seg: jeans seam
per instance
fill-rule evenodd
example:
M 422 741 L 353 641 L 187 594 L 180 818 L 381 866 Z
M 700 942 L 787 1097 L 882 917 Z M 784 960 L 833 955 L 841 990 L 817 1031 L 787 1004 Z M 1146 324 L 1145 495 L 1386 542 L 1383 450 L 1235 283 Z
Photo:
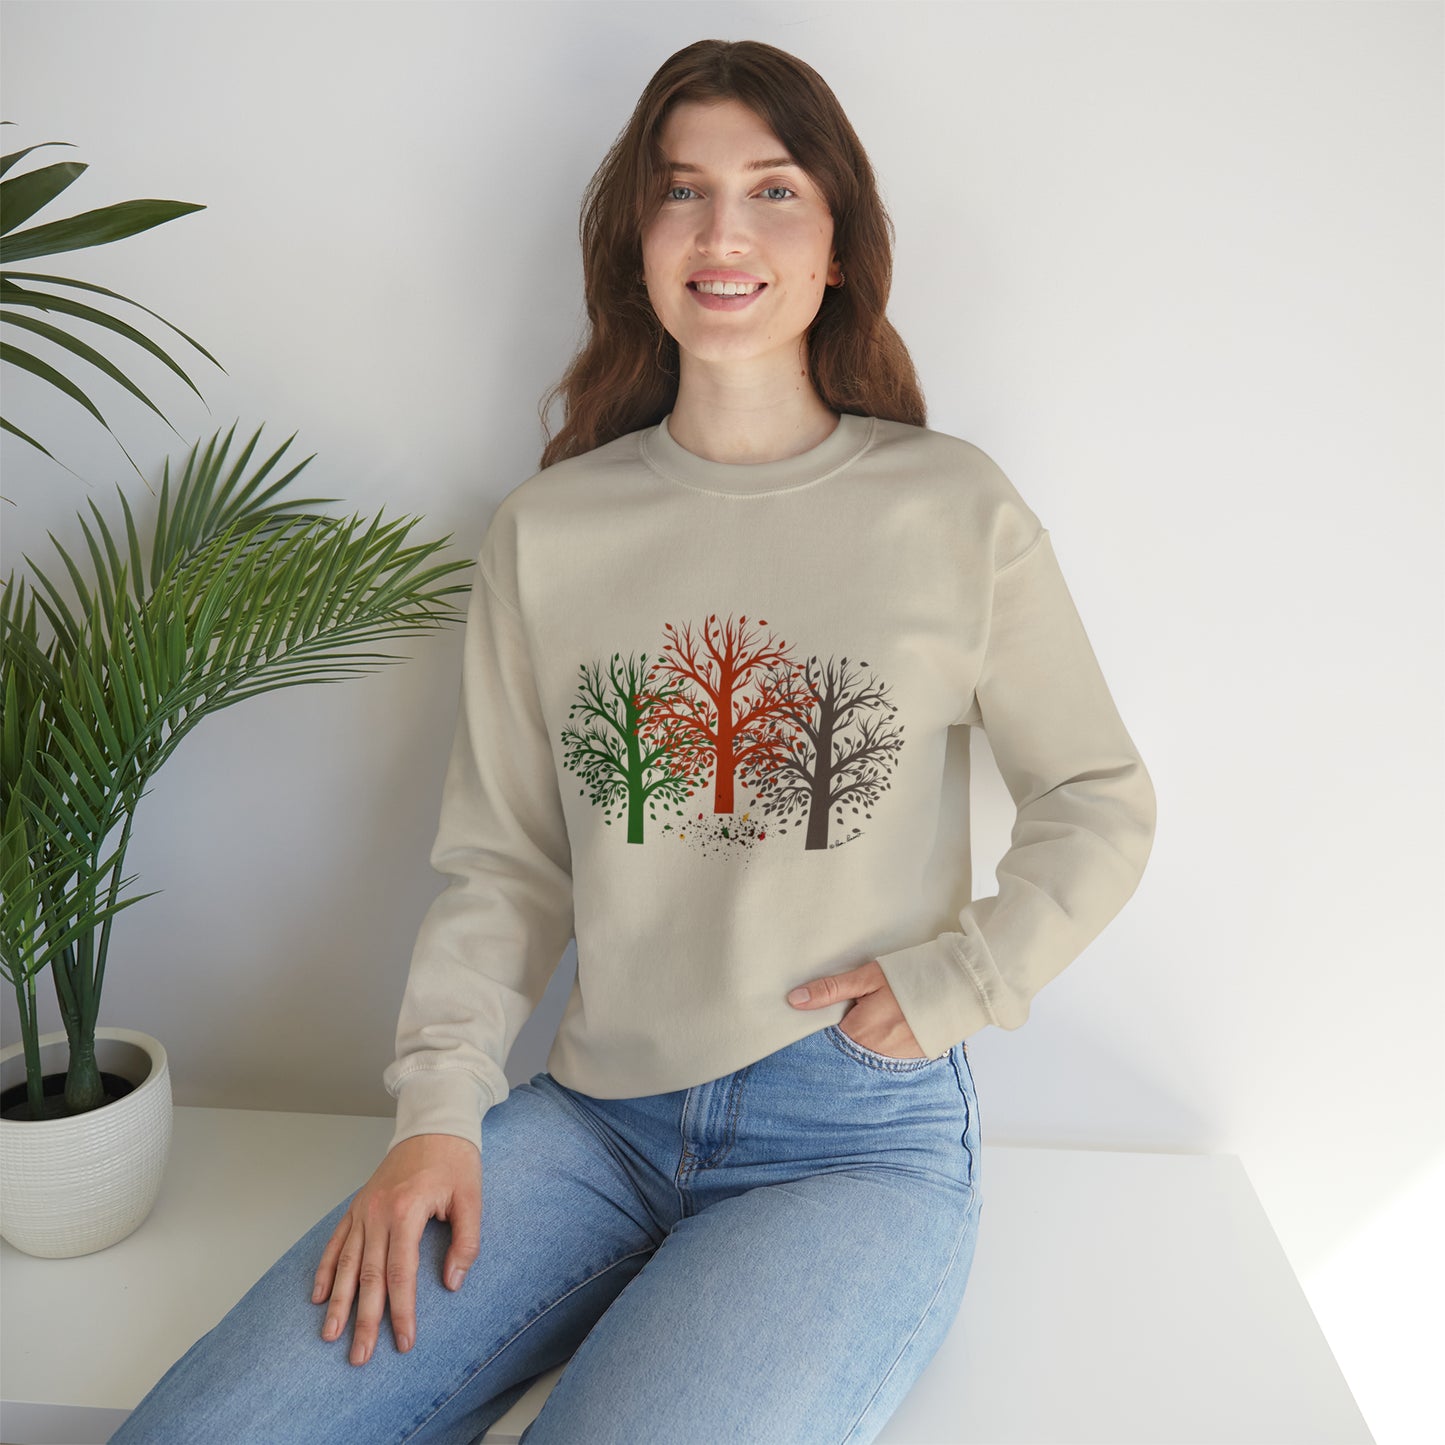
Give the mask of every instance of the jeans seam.
M 735 1072 L 730 1082 L 728 1107 L 723 1140 L 708 1158 L 699 1162 L 702 1169 L 715 1167 L 723 1161 L 735 1145 L 738 1123 L 740 1116 L 745 1078 L 754 1066 L 748 1065 Z
M 846 1056 L 880 1072 L 891 1073 L 907 1073 L 916 1072 L 939 1060 L 925 1058 L 917 1060 L 909 1059 L 895 1059 L 866 1049 L 854 1041 L 835 1024 L 826 1027 L 831 1042 Z
M 957 1057 L 952 1057 L 951 1062 L 965 1107 L 965 1125 L 962 1140 L 969 1164 L 969 1185 L 973 1188 L 977 1175 L 977 1161 L 973 1150 L 968 1141 L 969 1130 L 974 1126 L 976 1116 L 980 1129 L 980 1146 L 981 1144 L 981 1113 L 976 1108 L 976 1083 L 973 1079 L 971 1067 L 967 1062 L 965 1054 L 964 1068 L 968 1070 L 971 1088 L 965 1086 Z
M 870 1410 L 881 1392 L 898 1367 L 909 1347 L 927 1321 L 954 1269 L 959 1251 L 971 1225 L 972 1200 L 955 1241 L 948 1263 L 939 1280 L 931 1297 L 910 1334 L 900 1347 L 896 1356 L 848 1430 L 841 1438 L 837 1445 L 846 1445 Z
M 695 1151 L 687 1137 L 687 1120 L 694 1093 L 699 1086 L 689 1089 L 680 1113 L 679 1126 L 681 1161 L 673 1179 L 682 1205 L 682 1191 L 689 1186 L 683 1180 L 689 1180 L 704 1169 L 715 1167 L 724 1160 L 735 1144 L 743 1097 L 745 1079 L 756 1065 L 749 1064 L 724 1077 L 728 1080 L 727 1106 L 722 1140 L 709 1155 L 703 1156 Z
M 401 1438 L 400 1445 L 412 1440 L 486 1368 L 518 1339 L 572 1294 L 585 1287 L 626 1261 L 641 1254 L 651 1254 L 655 1250 L 649 1247 L 634 1251 L 620 1257 L 572 1287 L 525 1323 L 489 1357 L 478 1364 L 448 1397 L 440 1402 L 425 1419 L 418 1423 L 414 1429 Z
M 555 1090 L 558 1098 L 590 1129 L 603 1145 L 633 1189 L 645 1215 L 660 1232 L 661 1226 L 656 1214 L 642 1189 L 638 1187 L 628 1163 L 595 1119 L 572 1098 L 566 1088 L 553 1078 L 548 1072 L 545 1077 Z M 660 1238 L 653 1247 L 660 1247 Z
M 554 1086 L 557 1096 L 567 1107 L 603 1144 L 609 1155 L 616 1163 L 631 1183 L 632 1176 L 623 1157 L 619 1154 L 613 1143 L 598 1125 L 594 1119 L 569 1096 L 565 1088 L 548 1074 L 547 1078 Z M 644 1199 L 644 1208 L 648 1207 Z M 648 1209 L 649 1216 L 652 1210 Z

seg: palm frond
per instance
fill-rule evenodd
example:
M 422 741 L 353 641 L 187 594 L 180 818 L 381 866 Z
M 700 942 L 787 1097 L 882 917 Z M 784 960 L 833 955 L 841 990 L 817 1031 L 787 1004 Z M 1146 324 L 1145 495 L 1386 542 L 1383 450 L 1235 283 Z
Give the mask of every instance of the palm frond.
M 291 438 L 254 468 L 248 467 L 260 430 L 227 469 L 233 429 L 193 452 L 174 487 L 166 464 L 155 529 L 145 538 L 122 492 L 118 527 L 94 504 L 78 518 L 92 574 L 88 579 L 73 551 L 50 535 L 62 572 L 28 563 L 34 580 L 9 580 L 0 603 L 0 884 L 0 950 L 8 978 L 25 982 L 50 963 L 68 1027 L 93 1027 L 113 918 L 134 901 L 123 864 L 136 810 L 156 772 L 203 718 L 263 692 L 357 678 L 404 657 L 383 649 L 387 641 L 423 635 L 460 619 L 453 598 L 469 589 L 457 576 L 471 561 L 440 558 L 451 540 L 414 541 L 420 518 L 340 517 L 307 509 L 322 499 L 288 500 L 284 493 L 305 462 L 272 478 Z M 42 646 L 37 632 L 43 615 L 53 636 Z
M 117 242 L 205 208 L 199 204 L 151 198 L 113 204 L 16 230 L 79 178 L 88 167 L 75 162 L 61 162 L 0 181 L 0 264 L 12 268 L 14 262 Z M 24 282 L 82 291 L 137 305 L 105 287 L 52 275 L 6 269 L 0 276 L 0 319 L 13 331 L 39 336 L 126 389 L 171 426 L 161 409 L 104 355 L 68 329 L 41 319 L 36 313 L 100 327 L 151 354 L 200 396 L 194 381 L 164 349 L 139 330 L 101 308 Z M 20 346 L 0 341 L 0 360 L 28 371 L 77 403 L 109 431 L 142 481 L 144 475 L 86 391 L 52 365 Z M 0 427 L 54 460 L 50 450 L 2 417 Z M 189 336 L 157 317 L 217 366 L 216 359 Z M 0 164 L 2 175 L 33 147 L 5 156 Z
M 64 686 L 48 701 L 48 751 L 55 766 L 36 770 L 32 780 L 62 835 L 76 841 L 115 821 L 118 806 L 148 779 L 203 716 L 277 688 L 355 678 L 404 657 L 374 648 L 376 642 L 425 634 L 459 618 L 448 599 L 468 588 L 452 579 L 470 563 L 434 561 L 450 539 L 406 545 L 420 519 L 344 518 L 301 512 L 257 497 L 257 478 L 238 488 L 234 471 L 219 496 L 212 490 L 223 448 L 188 470 L 167 529 L 156 527 L 150 571 L 160 548 L 172 549 L 171 559 L 147 594 L 137 601 L 131 580 L 140 543 L 128 513 L 124 551 L 97 507 L 92 524 L 81 519 L 97 580 L 86 590 L 78 563 L 58 540 L 51 540 L 82 600 L 52 644 L 63 662 Z M 42 606 L 64 607 L 59 584 L 32 562 Z

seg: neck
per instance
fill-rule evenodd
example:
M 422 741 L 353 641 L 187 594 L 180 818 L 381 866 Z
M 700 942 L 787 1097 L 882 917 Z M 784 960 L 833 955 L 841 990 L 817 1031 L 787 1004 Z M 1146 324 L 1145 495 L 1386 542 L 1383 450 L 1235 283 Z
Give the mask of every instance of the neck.
M 732 464 L 753 464 L 777 461 L 812 449 L 833 432 L 838 415 L 821 399 L 804 372 L 791 369 L 787 379 L 772 378 L 765 386 L 753 379 L 743 386 L 714 371 L 697 374 L 685 366 L 667 427 L 673 439 L 688 451 L 708 460 Z

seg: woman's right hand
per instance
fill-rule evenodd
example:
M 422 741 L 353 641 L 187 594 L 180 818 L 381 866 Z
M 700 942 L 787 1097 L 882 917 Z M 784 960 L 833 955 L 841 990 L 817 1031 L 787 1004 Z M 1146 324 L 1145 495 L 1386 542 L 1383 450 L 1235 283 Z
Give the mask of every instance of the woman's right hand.
M 369 1181 L 357 1192 L 326 1246 L 316 1275 L 312 1303 L 331 1298 L 321 1335 L 327 1341 L 340 1337 L 360 1287 L 350 1363 L 365 1364 L 373 1353 L 388 1292 L 391 1322 L 397 1350 L 408 1352 L 416 1336 L 415 1293 L 420 1241 L 431 1216 L 451 1223 L 451 1242 L 443 1264 L 443 1280 L 450 1289 L 457 1290 L 478 1253 L 482 1205 L 481 1157 L 477 1146 L 458 1135 L 423 1134 L 404 1139 L 391 1148 Z

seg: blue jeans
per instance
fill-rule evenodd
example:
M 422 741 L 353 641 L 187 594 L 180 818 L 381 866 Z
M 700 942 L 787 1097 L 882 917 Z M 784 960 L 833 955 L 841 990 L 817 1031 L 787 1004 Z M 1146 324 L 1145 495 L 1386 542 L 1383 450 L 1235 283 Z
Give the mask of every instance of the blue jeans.
M 860 1445 L 873 1440 L 940 1346 L 962 1304 L 981 1210 L 978 1100 L 963 1043 L 938 1059 L 897 1059 L 865 1049 L 832 1024 L 724 1077 L 684 1090 L 631 1099 L 591 1099 L 539 1072 L 484 1115 L 480 1252 L 458 1293 L 440 1282 L 451 1225 L 430 1218 L 421 1241 L 416 1293 L 417 1340 L 402 1355 L 384 1318 L 370 1362 L 350 1365 L 350 1325 L 335 1342 L 319 1338 L 328 1303 L 309 1300 L 320 1255 L 354 1194 L 320 1220 L 151 1388 L 110 1445 L 401 1445 L 474 1445 L 544 1371 L 571 1359 L 524 1438 L 525 1445 Z

